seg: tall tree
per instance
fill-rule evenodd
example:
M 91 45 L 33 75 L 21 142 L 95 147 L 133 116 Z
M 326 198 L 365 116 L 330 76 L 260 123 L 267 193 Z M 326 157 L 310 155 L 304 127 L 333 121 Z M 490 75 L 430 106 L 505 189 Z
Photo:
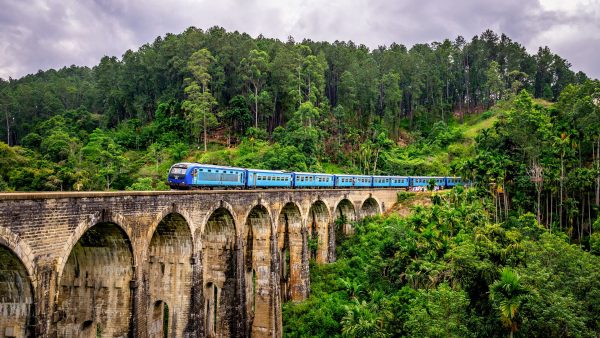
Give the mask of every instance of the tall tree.
M 259 103 L 259 99 L 262 93 L 263 86 L 268 77 L 270 66 L 269 56 L 267 52 L 254 49 L 250 51 L 250 52 L 248 57 L 242 60 L 242 66 L 244 73 L 244 78 L 251 84 L 253 91 L 251 98 L 253 99 L 254 103 L 253 109 L 255 114 L 255 127 L 258 128 Z
M 501 98 L 504 88 L 504 84 L 500 72 L 499 65 L 496 61 L 492 61 L 489 66 L 486 72 L 486 85 L 488 93 L 487 101 L 489 102 L 489 106 L 493 105 L 497 100 Z
M 523 285 L 518 274 L 509 268 L 504 268 L 501 272 L 500 279 L 495 281 L 490 287 L 490 300 L 494 305 L 500 316 L 500 318 L 504 325 L 509 328 L 509 337 L 512 338 L 514 334 L 518 329 L 518 315 L 522 305 L 523 298 L 527 293 L 527 291 Z
M 204 146 L 204 151 L 207 152 L 207 129 L 216 125 L 217 121 L 215 116 L 212 111 L 213 108 L 217 103 L 210 91 L 209 86 L 211 79 L 208 69 L 214 60 L 214 58 L 208 49 L 202 49 L 192 54 L 186 65 L 193 77 L 185 79 L 188 84 L 184 90 L 187 98 L 183 103 L 182 107 L 186 113 L 186 118 L 190 123 L 192 127 L 192 133 L 200 144 L 200 135 L 203 130 Z
M 400 88 L 400 74 L 393 72 L 391 72 L 384 75 L 381 84 L 381 91 L 380 95 L 382 99 L 383 105 L 384 119 L 388 127 L 389 134 L 395 137 L 397 136 L 397 127 L 400 117 L 400 107 L 402 96 L 402 91 Z

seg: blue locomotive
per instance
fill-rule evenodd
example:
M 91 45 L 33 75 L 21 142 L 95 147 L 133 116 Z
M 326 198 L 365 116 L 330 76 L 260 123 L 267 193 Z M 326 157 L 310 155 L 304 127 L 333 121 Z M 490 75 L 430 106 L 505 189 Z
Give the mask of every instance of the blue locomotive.
M 297 172 L 292 172 L 273 170 L 252 169 L 195 163 L 176 163 L 170 169 L 168 176 L 168 183 L 172 189 L 198 189 L 229 188 L 242 189 L 275 188 L 301 189 L 306 188 L 386 188 L 425 189 L 434 178 L 436 189 L 450 188 L 464 183 L 460 177 L 399 176 L 354 175 L 346 174 L 332 174 Z

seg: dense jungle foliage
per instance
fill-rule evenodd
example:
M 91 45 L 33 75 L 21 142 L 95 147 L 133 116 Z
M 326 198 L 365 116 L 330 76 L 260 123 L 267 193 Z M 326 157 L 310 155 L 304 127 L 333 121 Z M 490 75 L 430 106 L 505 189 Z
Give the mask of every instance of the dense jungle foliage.
M 503 222 L 494 222 L 492 213 L 482 201 L 480 190 L 456 188 L 452 191 L 432 196 L 433 205 L 429 207 L 417 206 L 409 217 L 403 218 L 393 215 L 387 218 L 367 219 L 355 224 L 356 233 L 342 242 L 335 264 L 311 265 L 311 295 L 305 302 L 284 304 L 284 337 L 507 337 L 597 337 L 600 333 L 600 257 L 597 249 L 592 254 L 571 243 L 565 233 L 549 231 L 539 224 L 534 214 L 511 215 Z M 595 223 L 594 231 L 600 231 L 600 220 Z

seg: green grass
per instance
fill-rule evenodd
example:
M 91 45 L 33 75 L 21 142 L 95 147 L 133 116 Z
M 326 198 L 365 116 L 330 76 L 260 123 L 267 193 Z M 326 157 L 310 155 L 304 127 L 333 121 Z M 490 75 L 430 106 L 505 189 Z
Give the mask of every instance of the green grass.
M 498 120 L 497 114 L 493 114 L 492 116 L 485 119 L 481 119 L 475 122 L 471 125 L 467 124 L 463 124 L 464 128 L 463 134 L 465 138 L 470 139 L 474 139 L 477 134 L 482 130 L 492 127 L 494 123 Z

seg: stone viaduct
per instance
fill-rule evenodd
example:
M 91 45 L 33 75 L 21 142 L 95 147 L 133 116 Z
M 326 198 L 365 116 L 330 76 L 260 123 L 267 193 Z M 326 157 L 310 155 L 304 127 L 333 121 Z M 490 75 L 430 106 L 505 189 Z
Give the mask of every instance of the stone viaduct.
M 335 260 L 336 235 L 352 233 L 350 222 L 336 222 L 342 215 L 349 221 L 383 212 L 396 202 L 396 190 L 373 189 L 357 190 L 325 189 L 319 190 L 187 191 L 149 192 L 0 193 L 0 337 L 279 337 L 282 333 L 281 303 L 289 300 L 300 301 L 310 294 L 309 276 L 309 259 L 324 263 Z

